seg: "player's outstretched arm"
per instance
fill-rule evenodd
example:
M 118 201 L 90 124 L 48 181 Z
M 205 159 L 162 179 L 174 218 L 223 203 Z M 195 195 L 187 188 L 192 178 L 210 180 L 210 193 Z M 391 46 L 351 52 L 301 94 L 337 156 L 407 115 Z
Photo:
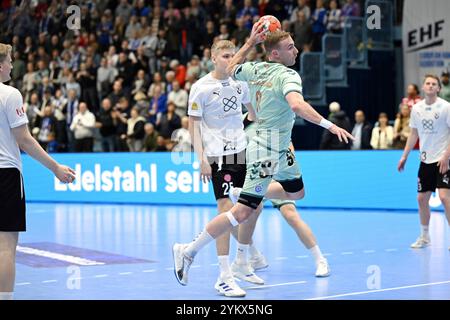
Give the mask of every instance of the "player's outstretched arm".
M 67 166 L 61 165 L 48 155 L 39 144 L 31 135 L 26 124 L 17 127 L 12 129 L 12 132 L 19 146 L 19 148 L 38 161 L 54 173 L 55 176 L 62 182 L 66 183 L 70 183 L 74 181 L 75 177 L 75 171 Z
M 404 150 L 403 154 L 398 163 L 398 167 L 397 168 L 399 172 L 403 171 L 404 169 L 405 164 L 411 150 L 412 150 L 416 143 L 418 138 L 418 132 L 416 128 L 411 128 L 411 132 L 407 140 Z
M 292 110 L 299 116 L 303 118 L 308 121 L 321 126 L 328 130 L 332 133 L 336 135 L 341 142 L 344 141 L 348 144 L 349 139 L 354 140 L 354 137 L 348 132 L 344 129 L 337 126 L 331 122 L 325 119 L 308 103 L 304 101 L 303 97 L 300 93 L 292 91 L 286 95 L 286 99 Z
M 238 51 L 234 56 L 230 62 L 227 68 L 227 72 L 230 76 L 233 74 L 236 67 L 244 62 L 248 54 L 252 49 L 256 45 L 264 41 L 265 40 L 266 32 L 264 29 L 262 22 L 256 22 L 253 26 L 251 33 L 249 37 L 242 47 Z

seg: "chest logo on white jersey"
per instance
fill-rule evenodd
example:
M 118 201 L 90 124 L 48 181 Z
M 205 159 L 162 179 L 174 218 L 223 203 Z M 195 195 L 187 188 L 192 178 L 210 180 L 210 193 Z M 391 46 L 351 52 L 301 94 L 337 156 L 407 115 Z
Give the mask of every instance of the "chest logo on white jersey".
M 435 113 L 434 117 L 436 120 L 439 119 L 439 114 L 437 113 Z
M 434 121 L 431 119 L 423 119 L 422 121 L 422 125 L 424 130 L 428 130 L 433 131 L 434 129 Z
M 223 102 L 224 112 L 227 112 L 231 110 L 231 109 L 236 110 L 238 106 L 237 103 L 237 97 L 235 96 L 230 97 L 232 98 L 223 98 Z

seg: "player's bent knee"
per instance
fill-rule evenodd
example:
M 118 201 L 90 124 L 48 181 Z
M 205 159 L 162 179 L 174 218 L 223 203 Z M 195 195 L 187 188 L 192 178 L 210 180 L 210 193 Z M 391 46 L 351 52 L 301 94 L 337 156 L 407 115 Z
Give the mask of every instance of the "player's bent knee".
M 240 224 L 246 221 L 250 216 L 253 213 L 254 209 L 250 207 L 243 205 L 238 205 L 236 209 L 236 210 L 233 211 L 233 215 L 234 217 L 238 222 Z
M 305 193 L 304 189 L 301 190 L 297 192 L 293 193 L 291 193 L 287 192 L 288 197 L 289 199 L 287 200 L 300 200 L 304 198 L 305 194 Z

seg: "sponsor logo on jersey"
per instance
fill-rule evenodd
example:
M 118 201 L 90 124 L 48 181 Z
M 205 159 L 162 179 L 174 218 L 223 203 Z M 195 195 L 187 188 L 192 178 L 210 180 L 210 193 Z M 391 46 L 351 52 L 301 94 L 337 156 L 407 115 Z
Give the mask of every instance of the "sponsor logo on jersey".
M 199 109 L 197 103 L 194 102 L 191 107 L 191 110 L 198 110 Z
M 25 115 L 25 110 L 23 106 L 20 108 L 16 108 L 16 114 L 20 117 L 26 116 Z
M 262 192 L 262 186 L 261 185 L 257 185 L 255 188 L 255 192 L 260 193 Z

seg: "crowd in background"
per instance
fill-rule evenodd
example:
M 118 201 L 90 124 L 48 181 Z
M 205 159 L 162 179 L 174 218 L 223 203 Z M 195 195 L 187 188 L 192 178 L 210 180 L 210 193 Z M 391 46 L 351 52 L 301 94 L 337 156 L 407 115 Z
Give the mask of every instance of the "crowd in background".
M 282 23 L 282 28 L 291 33 L 300 52 L 321 50 L 321 38 L 326 33 L 341 33 L 346 16 L 361 16 L 362 1 L 352 0 L 249 0 L 235 1 L 187 0 L 183 1 L 157 0 L 88 0 L 84 1 L 42 0 L 21 1 L 5 0 L 1 3 L 0 20 L 0 41 L 13 45 L 13 67 L 11 84 L 23 93 L 30 130 L 43 147 L 50 152 L 135 151 L 191 151 L 191 144 L 188 129 L 187 109 L 189 90 L 194 82 L 212 70 L 210 46 L 216 39 L 229 39 L 240 48 L 249 35 L 252 25 L 263 15 L 275 15 Z M 320 149 L 376 149 L 403 148 L 409 133 L 409 115 L 411 106 L 421 98 L 417 85 L 408 85 L 408 94 L 400 104 L 398 116 L 393 123 L 382 112 L 375 127 L 366 121 L 363 108 L 355 113 L 354 122 L 350 120 L 337 102 L 330 105 L 330 119 L 356 136 L 357 140 L 350 146 L 344 146 L 325 131 Z M 78 4 L 81 9 L 81 28 L 73 31 L 67 24 L 70 13 L 65 9 L 72 4 Z M 247 58 L 251 61 L 264 59 L 262 50 L 258 47 Z M 442 77 L 443 93 L 449 95 L 448 73 Z
M 333 135 L 326 131 L 324 133 L 321 140 L 320 149 L 333 150 L 340 150 L 351 149 L 355 150 L 362 149 L 404 149 L 411 130 L 409 125 L 411 110 L 414 104 L 418 103 L 422 99 L 418 85 L 414 84 L 409 84 L 407 88 L 407 95 L 399 102 L 398 111 L 395 120 L 389 120 L 387 113 L 383 112 L 379 114 L 377 122 L 373 125 L 367 121 L 363 110 L 358 110 L 355 112 L 353 125 L 346 113 L 341 108 L 338 102 L 332 102 L 329 106 L 329 119 L 341 127 L 352 133 L 356 139 L 351 145 L 341 142 Z M 450 102 L 450 94 L 449 71 L 446 70 L 442 72 L 440 80 L 441 89 L 439 95 L 443 99 Z M 414 147 L 418 148 L 418 144 Z

